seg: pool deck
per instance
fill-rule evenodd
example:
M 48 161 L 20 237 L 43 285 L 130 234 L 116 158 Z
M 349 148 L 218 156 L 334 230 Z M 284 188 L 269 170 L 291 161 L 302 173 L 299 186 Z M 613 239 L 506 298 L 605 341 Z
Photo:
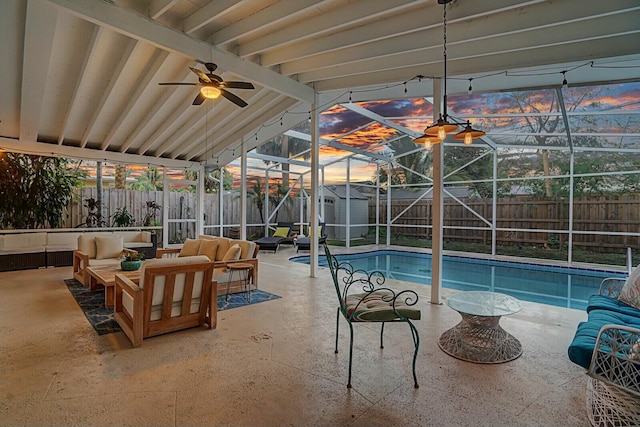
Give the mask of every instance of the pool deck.
M 520 312 L 502 319 L 501 325 L 520 340 L 524 349 L 522 357 L 504 364 L 484 365 L 461 361 L 442 352 L 436 343 L 440 335 L 459 321 L 460 315 L 444 304 L 430 304 L 430 286 L 388 280 L 391 287 L 414 289 L 420 296 L 422 319 L 416 322 L 421 344 L 417 362 L 419 389 L 414 389 L 411 374 L 412 338 L 406 325 L 392 324 L 385 328 L 385 350 L 378 349 L 379 329 L 374 325 L 356 325 L 352 389 L 346 389 L 349 333 L 345 321 L 340 322 L 340 354 L 333 354 L 337 300 L 328 269 L 320 268 L 316 278 L 309 277 L 309 266 L 287 260 L 296 254 L 294 247 L 281 246 L 277 253 L 260 252 L 259 287 L 283 298 L 218 313 L 218 329 L 196 328 L 145 340 L 142 346 L 134 349 L 122 332 L 98 337 L 62 281 L 72 276 L 70 267 L 0 273 L 0 329 L 3 335 L 0 350 L 0 425 L 130 425 L 185 426 L 189 425 L 286 426 L 582 426 L 589 425 L 585 409 L 586 377 L 583 369 L 569 362 L 566 352 L 578 322 L 587 318 L 583 311 L 524 302 Z M 348 249 L 333 247 L 334 252 L 355 252 L 386 247 L 367 246 Z M 443 288 L 443 298 L 455 292 Z

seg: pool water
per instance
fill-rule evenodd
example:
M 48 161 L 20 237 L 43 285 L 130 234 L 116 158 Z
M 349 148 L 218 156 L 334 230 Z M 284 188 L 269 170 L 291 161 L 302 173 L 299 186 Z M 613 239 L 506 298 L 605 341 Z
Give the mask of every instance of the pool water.
M 602 279 L 606 277 L 627 277 L 624 273 L 617 271 L 583 269 L 568 267 L 550 266 L 520 262 L 487 260 L 458 256 L 443 256 L 442 287 L 464 291 L 492 291 L 507 294 L 522 300 L 575 309 L 585 309 L 590 295 L 597 294 Z M 431 255 L 397 250 L 378 250 L 369 252 L 336 255 L 339 261 L 347 261 L 355 268 L 371 272 L 376 270 L 382 272 L 386 278 L 431 285 Z M 297 256 L 289 260 L 309 264 L 309 256 Z M 326 259 L 322 254 L 319 258 L 319 265 L 326 266 Z

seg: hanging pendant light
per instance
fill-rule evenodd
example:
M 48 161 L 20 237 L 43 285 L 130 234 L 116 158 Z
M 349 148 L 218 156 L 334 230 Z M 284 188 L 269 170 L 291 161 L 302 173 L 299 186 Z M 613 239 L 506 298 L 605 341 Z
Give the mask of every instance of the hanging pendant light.
M 438 0 L 438 3 L 443 5 L 443 55 L 444 73 L 443 77 L 444 87 L 443 103 L 442 104 L 444 112 L 440 114 L 438 120 L 433 124 L 426 128 L 423 135 L 413 141 L 417 144 L 423 143 L 426 148 L 431 148 L 431 144 L 443 142 L 447 134 L 458 131 L 460 127 L 466 124 L 453 121 L 450 121 L 447 113 L 447 67 L 446 32 L 447 28 L 446 5 L 450 3 L 454 0 Z M 468 120 L 464 130 L 454 135 L 454 139 L 459 140 L 463 140 L 466 145 L 471 144 L 473 139 L 486 135 L 486 133 L 472 128 Z M 429 140 L 427 145 L 425 138 Z

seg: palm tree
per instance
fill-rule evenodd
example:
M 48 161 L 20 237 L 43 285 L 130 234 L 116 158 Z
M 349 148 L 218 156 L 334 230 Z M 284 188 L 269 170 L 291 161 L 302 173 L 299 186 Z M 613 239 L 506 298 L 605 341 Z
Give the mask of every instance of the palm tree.
M 159 172 L 157 168 L 151 167 L 146 170 L 142 175 L 138 177 L 136 181 L 132 184 L 131 188 L 136 190 L 159 191 L 163 189 L 163 175 Z

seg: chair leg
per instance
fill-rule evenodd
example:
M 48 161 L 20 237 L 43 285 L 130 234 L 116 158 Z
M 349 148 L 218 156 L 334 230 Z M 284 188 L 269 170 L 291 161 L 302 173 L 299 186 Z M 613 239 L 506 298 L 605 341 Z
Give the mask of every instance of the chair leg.
M 384 349 L 383 338 L 383 334 L 384 330 L 385 322 L 382 322 L 380 337 L 380 348 L 383 349 Z
M 411 330 L 415 348 L 414 353 L 412 365 L 414 382 L 414 388 L 420 388 L 417 381 L 416 370 L 416 362 L 419 346 L 419 337 L 418 332 L 412 322 L 407 320 L 407 324 L 408 323 Z
M 335 352 L 337 355 L 338 351 L 338 345 L 339 327 L 340 309 L 340 308 L 337 309 L 336 324 L 336 337 Z
M 349 323 L 350 331 L 350 345 L 349 364 L 349 368 L 348 381 L 347 388 L 352 388 L 351 384 L 352 364 L 353 344 L 353 338 L 354 336 L 353 331 L 353 327 L 350 321 Z

